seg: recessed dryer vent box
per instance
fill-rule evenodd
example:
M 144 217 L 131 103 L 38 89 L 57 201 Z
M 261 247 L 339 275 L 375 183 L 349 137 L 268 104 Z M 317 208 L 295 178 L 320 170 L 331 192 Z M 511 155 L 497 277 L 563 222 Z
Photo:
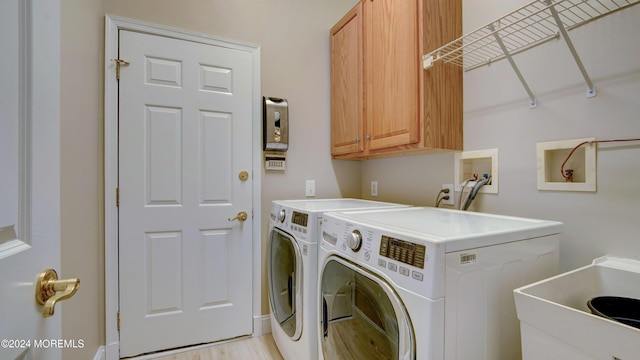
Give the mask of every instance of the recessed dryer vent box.
M 455 190 L 459 191 L 461 185 L 476 173 L 480 179 L 486 174 L 491 176 L 491 182 L 481 187 L 479 193 L 498 193 L 498 149 L 488 149 L 484 150 L 466 151 L 455 154 L 455 162 L 454 166 L 455 170 Z M 473 186 L 476 182 L 469 182 L 467 186 Z
M 594 138 L 579 139 L 537 143 L 537 182 L 539 190 L 572 191 L 596 191 L 596 143 L 591 143 L 583 144 L 583 143 L 596 140 Z M 571 182 L 566 181 L 561 171 L 562 165 L 574 148 L 581 144 L 583 145 L 576 149 L 564 166 L 564 170 L 571 170 L 573 178 Z

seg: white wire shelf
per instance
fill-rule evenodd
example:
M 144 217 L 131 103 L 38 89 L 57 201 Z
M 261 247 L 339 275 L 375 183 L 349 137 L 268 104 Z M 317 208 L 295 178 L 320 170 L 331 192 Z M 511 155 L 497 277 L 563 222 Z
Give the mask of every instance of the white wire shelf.
M 436 62 L 441 61 L 454 64 L 462 67 L 466 72 L 502 59 L 508 59 L 529 94 L 532 101 L 531 107 L 535 107 L 535 98 L 522 77 L 511 56 L 561 36 L 565 39 L 586 81 L 589 88 L 586 96 L 595 96 L 595 89 L 571 42 L 567 32 L 589 22 L 609 14 L 640 3 L 640 0 L 536 0 L 427 54 L 423 58 L 424 68 L 428 69 Z

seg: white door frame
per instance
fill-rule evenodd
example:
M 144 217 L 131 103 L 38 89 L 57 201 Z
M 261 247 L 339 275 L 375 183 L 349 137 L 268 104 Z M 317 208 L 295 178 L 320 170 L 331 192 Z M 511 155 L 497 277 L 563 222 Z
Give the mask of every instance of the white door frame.
M 252 158 L 253 186 L 252 212 L 253 242 L 253 303 L 254 335 L 262 333 L 261 298 L 261 212 L 261 179 L 262 147 L 261 121 L 262 111 L 260 88 L 260 50 L 258 46 L 205 35 L 183 30 L 110 15 L 105 16 L 105 56 L 104 65 L 105 81 L 104 98 L 105 166 L 104 170 L 105 202 L 105 320 L 106 342 L 106 360 L 119 360 L 119 336 L 117 326 L 118 301 L 119 297 L 118 276 L 118 222 L 116 200 L 116 190 L 118 183 L 118 86 L 116 79 L 116 68 L 113 59 L 118 59 L 118 30 L 129 30 L 229 48 L 251 53 L 253 60 Z

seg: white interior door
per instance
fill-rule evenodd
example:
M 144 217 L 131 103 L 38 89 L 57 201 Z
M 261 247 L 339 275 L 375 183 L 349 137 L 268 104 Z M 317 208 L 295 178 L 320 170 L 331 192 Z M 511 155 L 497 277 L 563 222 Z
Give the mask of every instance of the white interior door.
M 60 5 L 58 0 L 2 0 L 0 4 L 0 47 L 3 53 L 0 57 L 0 339 L 0 359 L 61 359 L 61 351 L 42 340 L 61 339 L 60 308 L 52 317 L 42 318 L 42 308 L 35 301 L 35 282 L 40 272 L 47 268 L 60 269 L 59 195 L 59 129 L 60 97 L 59 61 L 60 37 L 59 33 Z
M 242 179 L 240 173 L 252 170 L 252 58 L 250 53 L 227 48 L 131 31 L 120 30 L 119 57 L 130 64 L 121 67 L 119 85 L 119 193 L 120 357 L 231 338 L 252 333 L 252 179 Z M 228 220 L 243 211 L 249 214 L 247 221 Z

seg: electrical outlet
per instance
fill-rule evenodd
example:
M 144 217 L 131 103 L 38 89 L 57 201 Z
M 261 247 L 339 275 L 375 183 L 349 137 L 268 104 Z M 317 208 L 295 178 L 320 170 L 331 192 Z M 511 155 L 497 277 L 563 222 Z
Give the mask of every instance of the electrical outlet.
M 315 195 L 315 180 L 306 180 L 305 195 L 305 196 L 310 197 L 316 196 Z
M 371 181 L 371 196 L 376 197 L 378 196 L 378 182 L 376 181 Z
M 440 195 L 443 196 L 449 196 L 449 198 L 441 201 L 441 204 L 450 205 L 454 205 L 455 203 L 455 193 L 453 184 L 442 184 L 441 190 L 442 189 L 448 189 L 449 191 L 448 193 Z

